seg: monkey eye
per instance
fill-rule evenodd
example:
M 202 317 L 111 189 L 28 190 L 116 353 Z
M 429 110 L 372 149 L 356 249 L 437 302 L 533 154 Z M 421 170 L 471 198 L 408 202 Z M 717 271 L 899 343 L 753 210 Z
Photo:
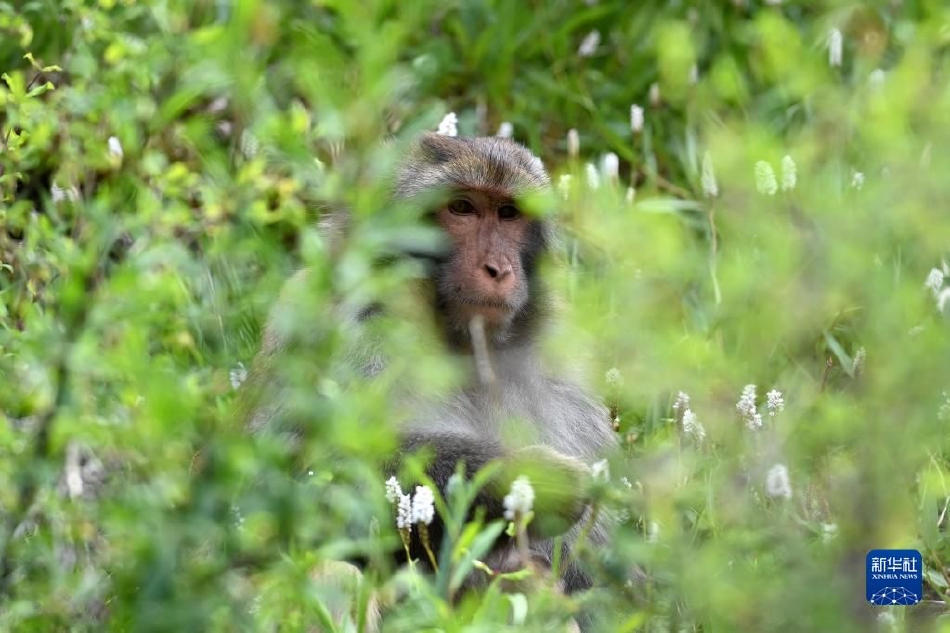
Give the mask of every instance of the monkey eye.
M 475 213 L 475 207 L 468 200 L 462 199 L 456 199 L 449 202 L 448 207 L 449 211 L 458 215 L 470 215 Z
M 505 220 L 510 220 L 518 218 L 521 214 L 519 209 L 513 205 L 507 204 L 500 207 L 499 208 L 497 213 L 499 218 Z

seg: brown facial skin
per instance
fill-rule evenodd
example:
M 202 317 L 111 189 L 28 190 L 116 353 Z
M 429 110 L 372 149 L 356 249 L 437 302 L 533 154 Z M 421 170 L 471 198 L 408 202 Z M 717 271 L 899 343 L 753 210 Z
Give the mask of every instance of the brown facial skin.
M 464 330 L 474 316 L 481 316 L 488 330 L 502 333 L 529 301 L 529 284 L 521 254 L 531 247 L 531 220 L 521 213 L 516 203 L 510 197 L 477 190 L 456 193 L 435 215 L 436 222 L 445 232 L 452 246 L 452 253 L 441 267 L 438 282 L 438 291 L 450 329 Z

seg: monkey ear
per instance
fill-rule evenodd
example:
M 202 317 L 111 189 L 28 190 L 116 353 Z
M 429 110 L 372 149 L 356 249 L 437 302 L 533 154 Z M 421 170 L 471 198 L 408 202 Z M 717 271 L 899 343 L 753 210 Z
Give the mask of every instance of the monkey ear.
M 423 135 L 419 141 L 419 147 L 428 162 L 437 163 L 442 163 L 447 162 L 458 154 L 461 143 L 457 138 L 430 132 Z

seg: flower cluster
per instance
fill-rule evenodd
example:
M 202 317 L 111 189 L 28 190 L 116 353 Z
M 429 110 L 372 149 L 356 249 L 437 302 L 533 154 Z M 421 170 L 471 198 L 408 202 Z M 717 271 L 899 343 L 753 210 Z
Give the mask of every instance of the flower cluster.
M 437 129 L 437 134 L 454 137 L 458 135 L 457 125 L 458 119 L 455 112 L 449 112 L 440 122 Z
M 769 497 L 790 499 L 792 495 L 788 470 L 784 464 L 775 464 L 768 472 L 766 476 L 766 493 Z
M 767 400 L 767 408 L 769 412 L 769 416 L 774 417 L 779 412 L 783 411 L 785 405 L 782 393 L 774 388 L 766 394 Z
M 528 515 L 532 511 L 535 494 L 532 486 L 527 477 L 520 476 L 512 483 L 510 491 L 503 499 L 504 513 L 504 518 L 508 520 L 516 520 L 516 517 L 523 517 Z
M 742 420 L 751 431 L 762 427 L 762 417 L 758 412 L 755 404 L 756 398 L 756 386 L 753 384 L 749 384 L 744 387 L 737 403 L 736 408 Z

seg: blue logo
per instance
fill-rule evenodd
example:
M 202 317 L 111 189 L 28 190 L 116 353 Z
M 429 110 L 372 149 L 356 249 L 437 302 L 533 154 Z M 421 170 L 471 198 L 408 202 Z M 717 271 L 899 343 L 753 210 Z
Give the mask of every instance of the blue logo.
M 921 553 L 916 550 L 895 550 L 879 549 L 868 552 L 866 559 L 866 598 L 872 604 L 882 606 L 891 606 L 900 605 L 907 606 L 916 604 L 922 599 L 923 585 L 923 565 Z

